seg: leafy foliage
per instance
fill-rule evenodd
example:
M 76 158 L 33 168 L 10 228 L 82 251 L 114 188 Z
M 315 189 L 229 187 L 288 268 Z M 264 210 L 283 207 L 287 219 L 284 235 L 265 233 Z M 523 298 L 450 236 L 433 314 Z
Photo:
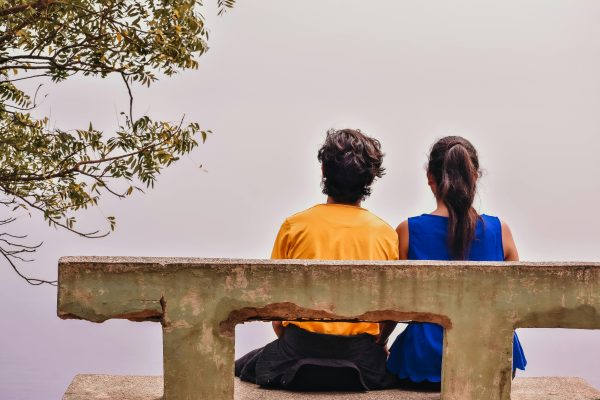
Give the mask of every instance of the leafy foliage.
M 160 74 L 171 76 L 180 70 L 198 68 L 197 58 L 207 51 L 208 34 L 202 14 L 202 2 L 190 0 L 0 0 L 0 202 L 1 210 L 0 226 L 4 228 L 14 221 L 19 210 L 40 214 L 52 226 L 62 228 L 84 237 L 95 238 L 105 236 L 115 228 L 115 218 L 107 217 L 108 229 L 89 232 L 78 229 L 75 215 L 77 211 L 96 206 L 102 195 L 109 195 L 123 198 L 144 187 L 152 187 L 161 171 L 194 149 L 211 132 L 201 129 L 198 123 L 154 121 L 148 116 L 134 118 L 131 85 L 138 84 L 150 86 Z M 50 127 L 48 117 L 36 118 L 31 114 L 37 105 L 38 90 L 30 94 L 18 86 L 24 81 L 45 78 L 59 83 L 76 74 L 104 78 L 112 74 L 120 75 L 130 98 L 129 109 L 122 112 L 122 121 L 116 132 L 106 135 L 90 126 L 70 131 Z M 29 261 L 29 257 L 41 244 L 27 245 L 26 237 L 0 231 L 0 253 L 19 275 L 32 284 L 55 283 L 26 277 L 17 269 L 16 261 Z M 234 5 L 234 0 L 217 0 L 220 15 Z

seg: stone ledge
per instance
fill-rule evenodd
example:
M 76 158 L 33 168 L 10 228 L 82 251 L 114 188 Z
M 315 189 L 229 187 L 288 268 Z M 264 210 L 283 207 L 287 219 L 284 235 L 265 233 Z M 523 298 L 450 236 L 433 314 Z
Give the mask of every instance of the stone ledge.
M 122 376 L 100 375 L 77 375 L 72 382 L 62 400 L 161 400 L 163 382 L 161 376 Z M 265 390 L 251 384 L 245 383 L 235 379 L 235 400 L 289 400 L 323 400 L 327 399 L 366 400 L 436 400 L 440 398 L 439 393 L 416 392 L 397 390 L 378 391 L 363 393 L 311 393 L 289 392 L 273 390 Z M 511 394 L 512 400 L 600 400 L 600 392 L 592 387 L 584 380 L 580 378 L 562 377 L 540 377 L 538 378 L 518 378 L 514 380 Z

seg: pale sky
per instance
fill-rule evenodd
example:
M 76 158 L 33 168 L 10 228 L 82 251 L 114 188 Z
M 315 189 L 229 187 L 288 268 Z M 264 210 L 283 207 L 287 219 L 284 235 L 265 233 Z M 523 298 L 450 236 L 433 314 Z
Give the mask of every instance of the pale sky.
M 220 19 L 211 12 L 206 16 L 211 29 L 210 51 L 201 58 L 200 69 L 163 80 L 149 89 L 136 88 L 135 114 L 178 121 L 183 114 L 215 132 L 205 145 L 161 176 L 156 189 L 122 202 L 107 198 L 98 210 L 81 217 L 85 224 L 99 223 L 101 214 L 117 216 L 117 232 L 103 240 L 85 240 L 47 228 L 38 215 L 20 218 L 17 231 L 45 242 L 35 262 L 23 269 L 31 275 L 55 278 L 58 257 L 65 255 L 123 255 L 267 258 L 280 223 L 289 215 L 325 200 L 319 189 L 320 169 L 315 156 L 327 128 L 359 128 L 382 141 L 387 172 L 364 205 L 394 226 L 407 217 L 433 210 L 434 203 L 425 179 L 424 165 L 429 147 L 437 137 L 452 134 L 464 135 L 477 147 L 484 172 L 476 205 L 479 211 L 499 216 L 511 226 L 522 260 L 567 260 L 600 261 L 600 215 L 595 211 L 600 189 L 600 2 L 593 0 L 549 1 L 545 0 L 465 1 L 240 0 L 234 9 Z M 30 400 L 59 398 L 76 373 L 161 374 L 162 366 L 161 327 L 156 323 L 60 321 L 56 316 L 56 289 L 28 287 L 4 265 L 0 266 L 0 299 L 3 306 L 0 359 L 0 398 Z M 518 331 L 529 363 L 525 376 L 554 375 L 582 376 L 600 389 L 600 331 L 536 329 Z M 126 108 L 127 96 L 120 80 L 80 79 L 45 89 L 49 95 L 41 109 L 51 113 L 55 125 L 68 129 L 93 123 L 108 132 L 115 129 L 117 111 Z M 236 351 L 239 355 L 273 338 L 267 324 L 255 323 L 238 328 Z

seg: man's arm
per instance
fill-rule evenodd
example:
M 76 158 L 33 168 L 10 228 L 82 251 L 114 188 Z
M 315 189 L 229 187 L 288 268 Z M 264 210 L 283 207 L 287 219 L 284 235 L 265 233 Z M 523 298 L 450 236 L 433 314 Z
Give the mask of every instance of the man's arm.
M 285 328 L 282 321 L 273 321 L 272 324 L 273 329 L 275 333 L 278 338 L 282 337 L 285 331 Z

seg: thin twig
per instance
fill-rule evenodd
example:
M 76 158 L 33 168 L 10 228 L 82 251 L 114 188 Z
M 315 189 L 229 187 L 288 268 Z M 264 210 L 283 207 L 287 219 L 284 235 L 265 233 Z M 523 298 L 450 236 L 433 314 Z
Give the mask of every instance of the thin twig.
M 132 117 L 133 111 L 133 97 L 131 88 L 127 79 L 127 78 L 124 73 L 121 72 L 120 74 L 127 88 L 129 96 L 129 117 L 132 124 L 133 122 L 133 115 Z
M 17 274 L 19 276 L 23 279 L 28 283 L 35 286 L 46 284 L 48 284 L 53 286 L 57 286 L 58 281 L 50 281 L 42 279 L 28 277 L 21 273 L 20 271 L 11 258 L 10 254 L 7 254 L 5 250 L 0 247 L 0 253 L 6 260 L 12 268 Z

